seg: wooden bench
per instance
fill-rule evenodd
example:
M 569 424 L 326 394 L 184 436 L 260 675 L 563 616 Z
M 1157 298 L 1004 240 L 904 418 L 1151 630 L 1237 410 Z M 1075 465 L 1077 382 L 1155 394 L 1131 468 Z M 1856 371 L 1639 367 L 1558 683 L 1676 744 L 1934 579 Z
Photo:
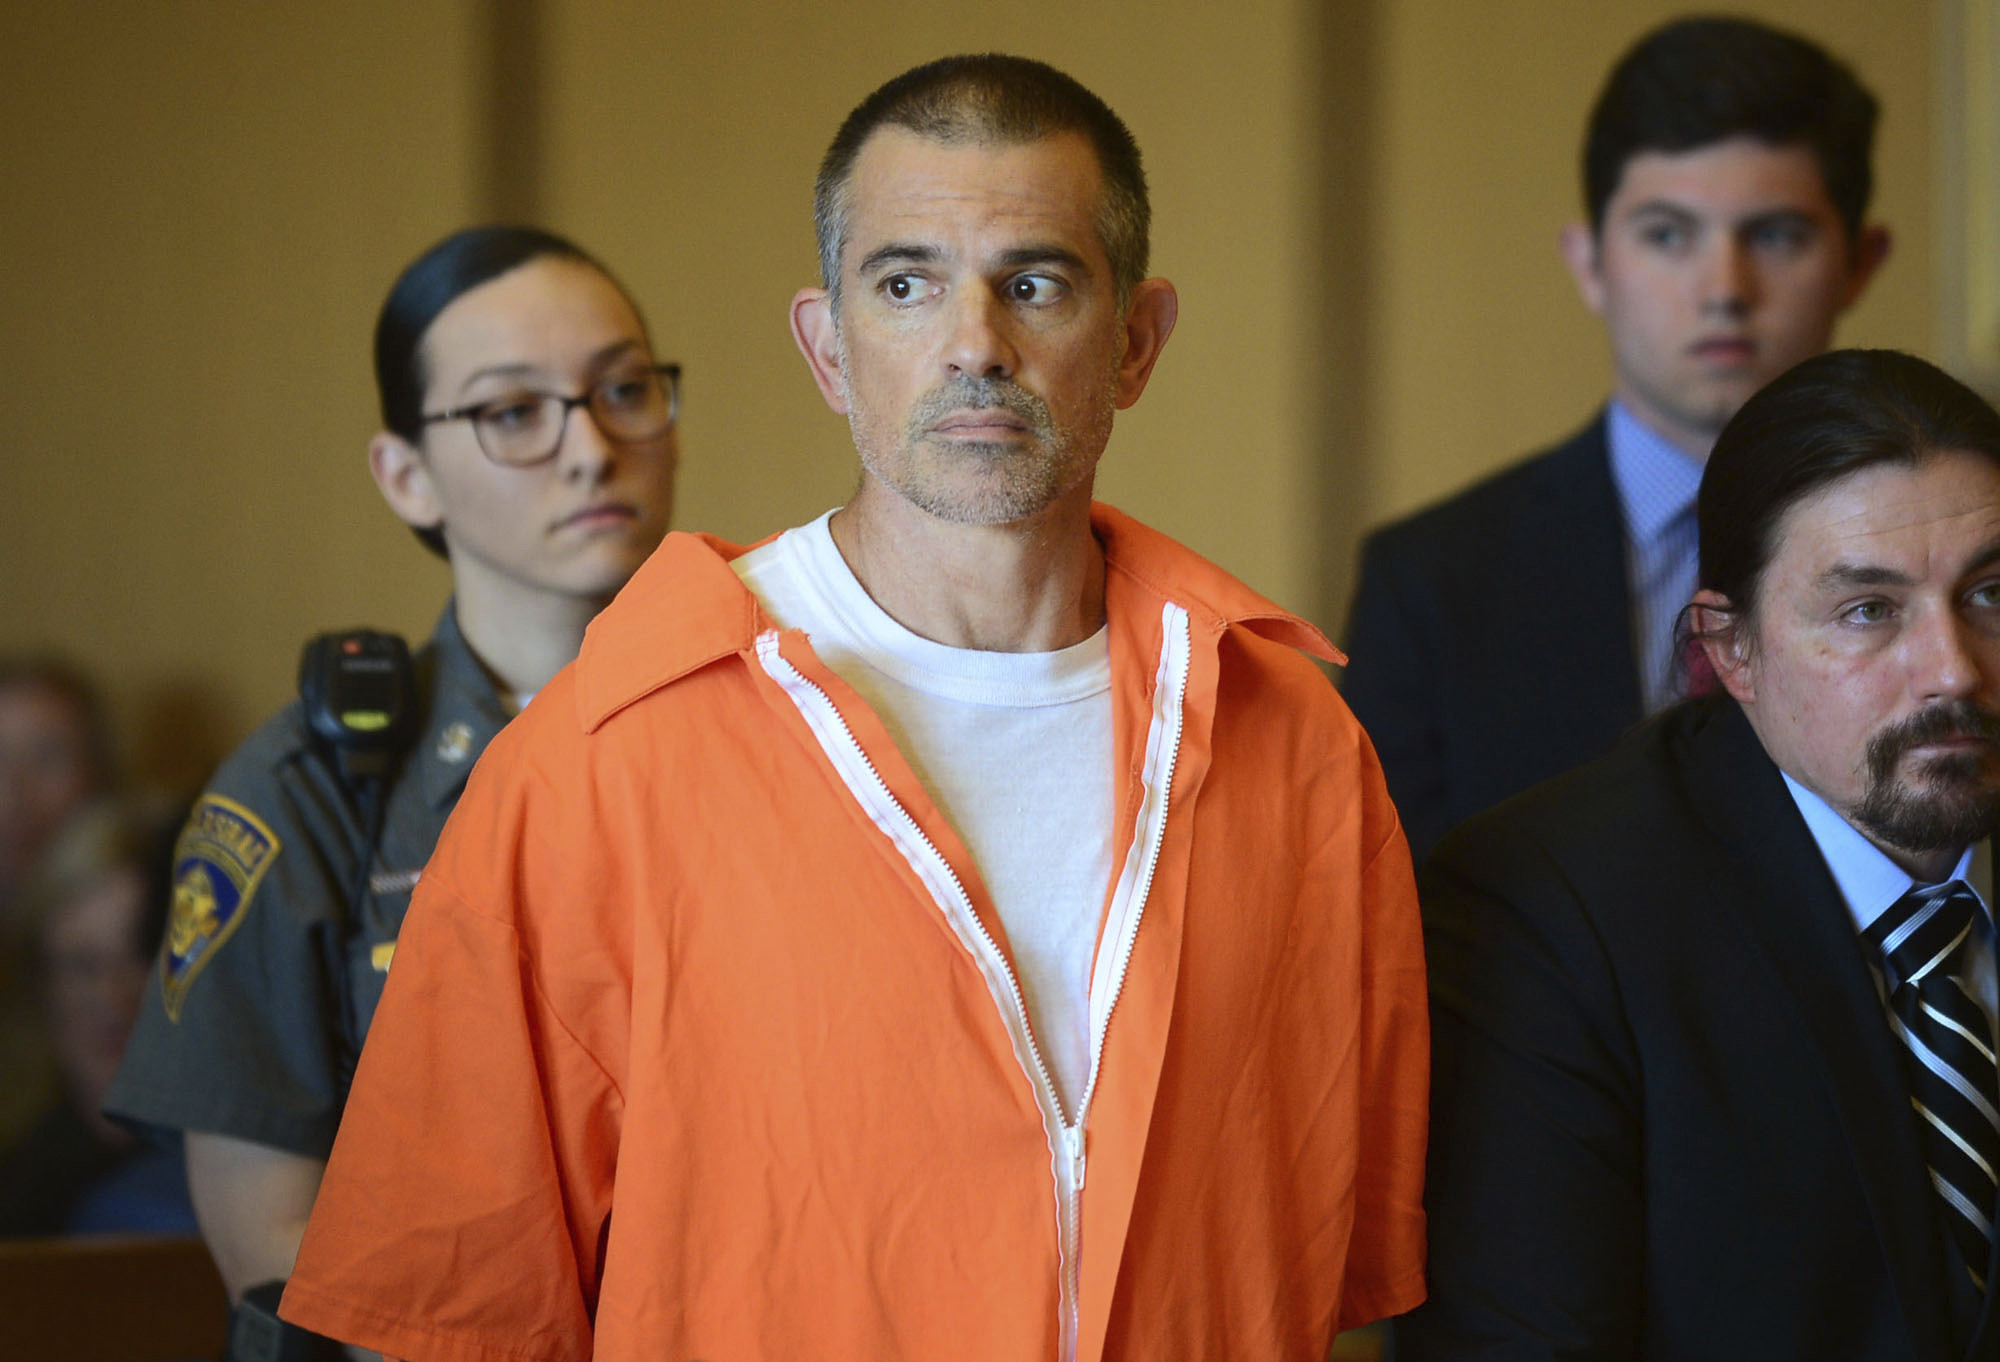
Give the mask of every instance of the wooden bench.
M 198 1238 L 91 1236 L 56 1239 L 0 1240 L 0 1357 L 28 1362 L 187 1362 L 221 1356 L 227 1332 L 227 1296 L 205 1245 Z

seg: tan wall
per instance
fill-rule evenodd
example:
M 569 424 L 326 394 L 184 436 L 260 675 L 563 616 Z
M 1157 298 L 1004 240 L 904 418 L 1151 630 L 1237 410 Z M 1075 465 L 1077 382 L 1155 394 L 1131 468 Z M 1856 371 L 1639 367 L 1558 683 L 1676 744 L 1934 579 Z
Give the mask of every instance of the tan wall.
M 1182 322 L 1140 407 L 1120 418 L 1101 491 L 1220 560 L 1261 589 L 1332 622 L 1345 602 L 1355 534 L 1370 520 L 1424 500 L 1581 421 L 1607 382 L 1596 332 L 1558 270 L 1553 235 L 1572 207 L 1581 114 L 1613 53 L 1669 7 L 1632 0 L 1256 0 L 1238 5 L 1029 1 L 998 9 L 891 3 L 658 4 L 658 0 L 572 0 L 540 7 L 541 46 L 513 112 L 539 111 L 531 174 L 489 160 L 488 4 L 98 0 L 87 6 L 8 6 L 0 16 L 0 163 L 8 166 L 8 210 L 0 216 L 0 400 L 11 442 L 0 468 L 0 649 L 58 645 L 103 675 L 146 769 L 172 778 L 289 695 L 296 642 L 319 627 L 367 621 L 422 634 L 448 585 L 380 505 L 360 458 L 373 422 L 366 333 L 393 270 L 430 239 L 515 194 L 608 260 L 646 307 L 662 351 L 690 366 L 680 524 L 750 538 L 810 516 L 845 494 L 855 474 L 843 427 L 816 398 L 785 332 L 785 302 L 814 273 L 808 211 L 813 163 L 844 110 L 881 78 L 943 51 L 1000 46 L 1053 60 L 1102 92 L 1138 132 L 1155 187 L 1155 265 L 1181 287 Z M 1882 165 L 1884 215 L 1902 231 L 1897 258 L 1846 337 L 1923 349 L 1929 345 L 1929 5 L 1793 0 L 1755 5 L 1849 51 L 1889 105 Z
M 7 452 L 0 460 L 0 648 L 61 647 L 104 680 L 140 766 L 175 781 L 288 693 L 299 639 L 315 628 L 369 619 L 424 630 L 445 585 L 383 509 L 359 457 L 372 423 L 366 338 L 388 266 L 462 218 L 470 198 L 469 52 L 459 7 L 411 7 L 392 0 L 301 7 L 93 0 L 93 4 L 0 8 L 0 152 L 7 206 L 0 220 L 0 398 Z

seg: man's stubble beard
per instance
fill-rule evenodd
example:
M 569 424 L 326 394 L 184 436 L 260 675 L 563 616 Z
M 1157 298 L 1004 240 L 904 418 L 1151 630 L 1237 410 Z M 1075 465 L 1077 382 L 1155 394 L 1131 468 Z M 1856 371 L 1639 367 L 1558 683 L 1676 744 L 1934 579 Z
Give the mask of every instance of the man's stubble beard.
M 927 514 L 952 524 L 1005 525 L 1034 517 L 1091 477 L 1108 441 L 1116 408 L 1116 369 L 1106 375 L 1101 397 L 1081 428 L 1060 428 L 1045 400 L 1010 379 L 955 376 L 924 395 L 901 425 L 896 447 L 886 459 L 870 431 L 880 427 L 850 383 L 846 389 L 850 430 L 865 471 Z M 1018 444 L 931 440 L 928 429 L 950 412 L 969 409 L 1003 409 L 1027 422 L 1031 438 L 1024 449 Z M 971 462 L 981 465 L 975 477 L 966 467 Z

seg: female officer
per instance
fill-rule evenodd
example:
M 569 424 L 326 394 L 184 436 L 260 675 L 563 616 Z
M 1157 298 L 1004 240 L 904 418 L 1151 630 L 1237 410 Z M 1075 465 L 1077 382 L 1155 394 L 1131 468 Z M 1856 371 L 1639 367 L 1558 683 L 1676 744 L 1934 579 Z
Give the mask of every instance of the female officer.
M 176 845 L 173 910 L 158 969 L 107 1110 L 133 1123 L 182 1131 L 197 1216 L 231 1295 L 275 1304 L 276 1284 L 289 1273 L 331 1146 L 355 1056 L 381 990 L 410 892 L 478 754 L 506 720 L 578 652 L 586 625 L 660 541 L 668 526 L 676 455 L 677 367 L 656 364 L 638 310 L 604 268 L 568 241 L 533 229 L 483 227 L 456 233 L 417 258 L 395 282 L 376 324 L 375 363 L 384 429 L 368 444 L 368 467 L 392 511 L 449 560 L 455 592 L 414 664 L 417 729 L 379 778 L 316 733 L 299 702 L 276 715 L 220 768 Z

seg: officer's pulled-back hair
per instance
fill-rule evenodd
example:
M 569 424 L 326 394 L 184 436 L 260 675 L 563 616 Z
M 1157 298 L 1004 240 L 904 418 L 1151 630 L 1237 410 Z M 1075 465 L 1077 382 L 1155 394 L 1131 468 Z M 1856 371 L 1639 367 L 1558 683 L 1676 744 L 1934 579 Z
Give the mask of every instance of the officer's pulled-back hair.
M 420 442 L 424 430 L 422 406 L 429 379 L 422 345 L 431 325 L 446 308 L 464 294 L 536 259 L 550 257 L 588 264 L 624 291 L 604 265 L 567 239 L 539 229 L 515 226 L 481 226 L 460 230 L 429 248 L 401 271 L 378 316 L 374 338 L 374 364 L 384 428 L 414 444 Z M 438 556 L 446 556 L 446 544 L 439 528 L 416 528 L 417 537 Z
M 1761 579 L 1776 548 L 1784 517 L 1798 503 L 1826 486 L 1869 467 L 1885 463 L 1911 466 L 1942 452 L 1971 452 L 2000 466 L 2000 414 L 1974 391 L 1929 363 L 1893 350 L 1831 351 L 1796 365 L 1750 398 L 1721 432 L 1706 464 L 1698 496 L 1699 584 L 1728 599 L 1727 631 L 1740 630 L 1754 615 Z
M 861 146 L 881 127 L 899 127 L 938 143 L 1005 146 L 1027 144 L 1067 132 L 1085 136 L 1095 151 L 1104 185 L 1097 222 L 1121 305 L 1146 273 L 1149 250 L 1149 199 L 1139 149 L 1128 128 L 1104 101 L 1070 76 L 1042 62 L 1013 55 L 992 53 L 946 57 L 909 70 L 876 90 L 848 115 L 823 158 L 815 184 L 815 223 L 823 283 L 839 308 L 841 255 L 848 233 L 848 190 Z
M 1699 149 L 1733 137 L 1748 137 L 1773 146 L 1805 145 L 1815 154 L 1827 193 L 1852 238 L 1860 229 L 1872 191 L 1871 155 L 1879 105 L 1847 66 L 1802 37 L 1744 19 L 1701 16 L 1673 22 L 1646 35 L 1614 67 L 1589 117 L 1583 156 L 1584 199 L 1593 229 L 1601 229 L 1606 209 L 1632 157 L 1647 152 L 1677 153 Z

